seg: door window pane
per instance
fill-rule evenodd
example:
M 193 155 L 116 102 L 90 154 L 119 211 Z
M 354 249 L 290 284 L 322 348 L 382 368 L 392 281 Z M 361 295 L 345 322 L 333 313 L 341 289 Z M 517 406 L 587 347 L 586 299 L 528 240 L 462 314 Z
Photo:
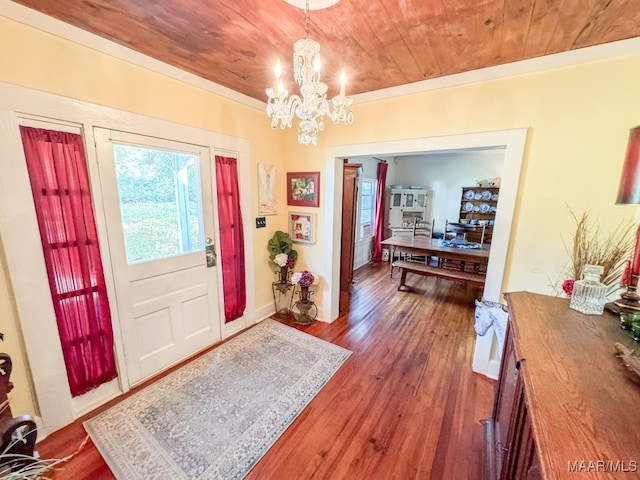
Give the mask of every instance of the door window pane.
M 204 241 L 200 184 L 200 160 L 197 155 L 188 153 L 121 144 L 114 144 L 114 156 L 127 261 L 129 264 L 169 257 L 203 249 Z

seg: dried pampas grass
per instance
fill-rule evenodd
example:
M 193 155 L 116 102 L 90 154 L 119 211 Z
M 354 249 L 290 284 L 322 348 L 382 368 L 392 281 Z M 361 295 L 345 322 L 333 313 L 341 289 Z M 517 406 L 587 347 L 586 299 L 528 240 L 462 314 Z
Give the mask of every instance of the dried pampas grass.
M 631 221 L 619 224 L 615 230 L 606 234 L 601 233 L 598 225 L 593 226 L 587 211 L 579 217 L 569 208 L 570 213 L 576 224 L 576 229 L 570 248 L 565 244 L 570 260 L 569 264 L 566 269 L 564 279 L 581 280 L 585 265 L 600 265 L 605 269 L 600 281 L 607 286 L 607 295 L 613 294 L 621 288 L 621 281 L 627 262 L 631 257 L 635 243 L 635 237 L 636 227 Z

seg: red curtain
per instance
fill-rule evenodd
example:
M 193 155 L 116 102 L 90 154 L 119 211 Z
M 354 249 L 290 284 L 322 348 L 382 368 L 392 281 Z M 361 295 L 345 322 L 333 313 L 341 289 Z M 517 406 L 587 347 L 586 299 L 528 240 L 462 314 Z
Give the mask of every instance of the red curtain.
M 48 277 L 71 393 L 75 397 L 117 377 L 110 310 L 100 255 L 82 139 L 80 135 L 27 127 L 20 127 L 36 211 Z
M 380 262 L 382 258 L 382 248 L 381 243 L 384 238 L 384 196 L 388 164 L 383 162 L 378 163 L 377 176 L 377 186 L 375 204 L 375 214 L 374 212 L 375 222 L 374 249 L 372 260 L 375 262 Z
M 222 270 L 225 314 L 225 323 L 237 319 L 243 315 L 246 305 L 244 238 L 239 192 L 237 161 L 235 158 L 215 156 L 218 209 L 220 234 L 221 266 Z

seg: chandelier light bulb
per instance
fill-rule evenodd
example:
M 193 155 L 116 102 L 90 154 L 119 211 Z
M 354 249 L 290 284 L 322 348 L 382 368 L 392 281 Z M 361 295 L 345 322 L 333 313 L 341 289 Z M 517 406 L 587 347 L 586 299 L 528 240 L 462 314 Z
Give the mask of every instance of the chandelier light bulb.
M 274 92 L 279 92 L 283 88 L 281 79 L 282 69 L 281 64 L 279 59 L 278 59 L 274 68 L 275 79 L 274 86 Z
M 342 68 L 340 78 L 340 96 L 343 97 L 345 96 L 346 76 L 345 70 L 346 69 Z
M 313 60 L 313 68 L 315 73 L 319 73 L 321 68 L 321 62 L 319 54 L 315 56 Z

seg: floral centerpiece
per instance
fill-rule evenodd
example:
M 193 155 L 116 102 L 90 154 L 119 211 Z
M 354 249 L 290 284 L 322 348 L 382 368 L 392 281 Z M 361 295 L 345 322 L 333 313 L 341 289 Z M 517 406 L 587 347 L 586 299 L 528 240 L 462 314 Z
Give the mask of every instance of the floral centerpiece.
M 319 277 L 315 274 L 306 270 L 301 272 L 295 272 L 292 276 L 291 280 L 293 284 L 298 284 L 302 287 L 307 288 L 313 285 L 317 285 L 319 281 Z
M 276 273 L 278 271 L 280 275 L 280 281 L 283 283 L 288 282 L 288 270 L 293 268 L 298 257 L 297 251 L 293 247 L 293 243 L 288 233 L 280 231 L 276 231 L 268 243 L 267 248 L 269 252 L 269 259 L 272 264 L 277 267 Z
M 576 229 L 571 247 L 566 247 L 570 260 L 561 275 L 560 288 L 564 294 L 570 297 L 573 292 L 574 282 L 582 278 L 584 265 L 599 265 L 603 267 L 604 271 L 601 277 L 601 282 L 607 286 L 607 295 L 615 294 L 625 282 L 625 266 L 628 270 L 629 258 L 632 252 L 635 240 L 634 234 L 635 226 L 631 223 L 621 224 L 613 231 L 606 235 L 601 234 L 598 226 L 592 226 L 590 221 L 588 212 L 583 213 L 580 217 L 576 216 L 573 211 L 569 210 L 570 214 L 575 222 Z M 560 289 L 553 287 L 556 291 Z

